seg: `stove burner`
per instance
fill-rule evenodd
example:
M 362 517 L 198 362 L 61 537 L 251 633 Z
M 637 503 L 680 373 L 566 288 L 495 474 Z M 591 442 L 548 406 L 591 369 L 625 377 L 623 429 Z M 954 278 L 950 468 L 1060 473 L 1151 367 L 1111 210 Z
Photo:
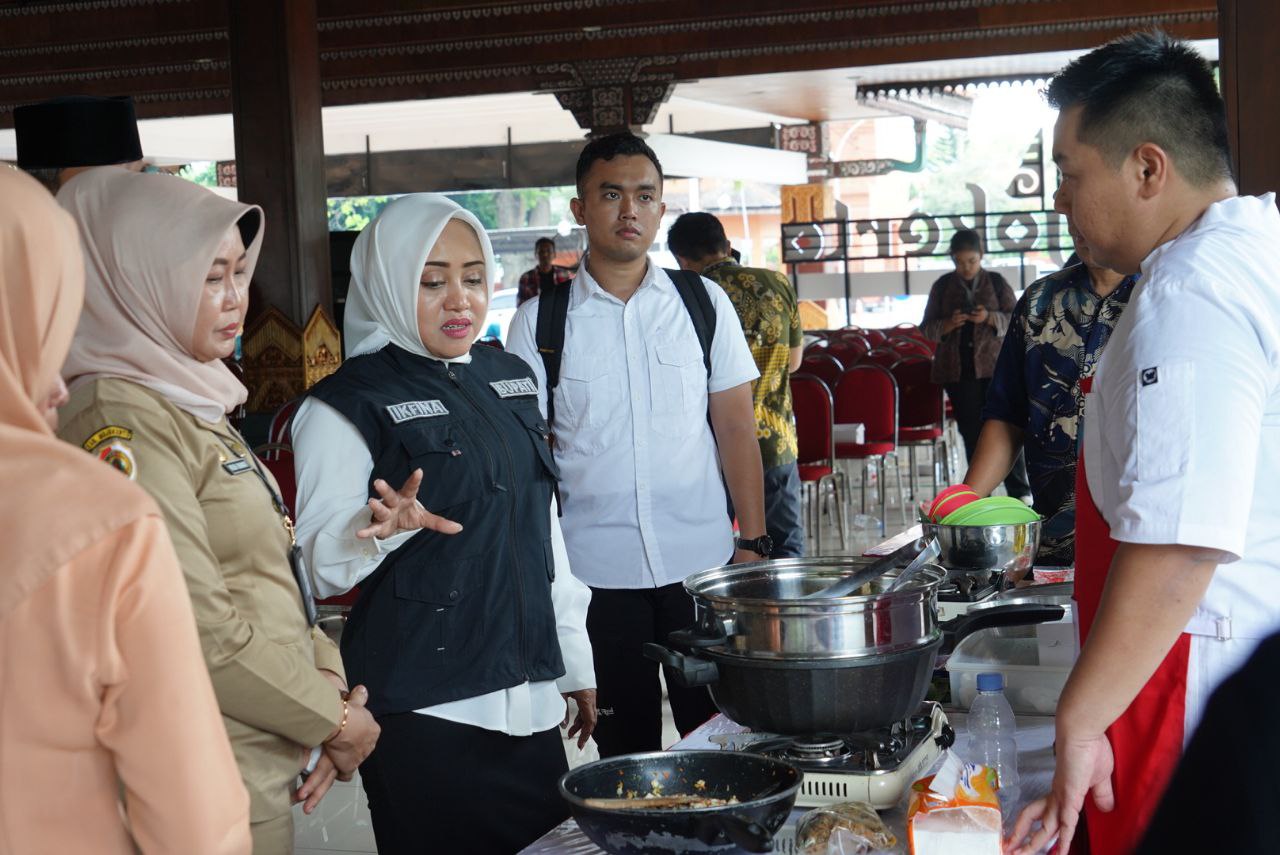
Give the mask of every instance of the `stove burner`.
M 852 749 L 844 738 L 831 734 L 817 734 L 812 736 L 795 738 L 782 752 L 783 756 L 797 761 L 822 763 L 842 760 L 852 755 Z
M 922 713 L 887 727 L 864 733 L 842 735 L 825 733 L 794 737 L 761 735 L 737 746 L 739 750 L 745 750 L 785 760 L 815 771 L 831 771 L 861 773 L 874 772 L 891 772 L 903 765 L 924 742 L 940 737 L 934 732 L 933 705 L 926 705 Z M 951 728 L 944 724 L 942 730 L 942 739 Z
M 953 575 L 939 588 L 938 599 L 943 602 L 978 602 L 998 592 L 1001 586 L 1002 574 L 995 572 L 980 572 L 978 573 L 965 573 Z

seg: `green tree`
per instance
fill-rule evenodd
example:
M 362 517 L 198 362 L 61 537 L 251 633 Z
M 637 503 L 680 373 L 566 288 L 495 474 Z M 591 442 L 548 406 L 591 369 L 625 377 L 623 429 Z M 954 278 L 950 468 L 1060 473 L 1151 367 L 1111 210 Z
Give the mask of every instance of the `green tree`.
M 182 166 L 178 173 L 181 177 L 200 185 L 208 187 L 217 187 L 216 161 L 204 161 L 196 162 Z

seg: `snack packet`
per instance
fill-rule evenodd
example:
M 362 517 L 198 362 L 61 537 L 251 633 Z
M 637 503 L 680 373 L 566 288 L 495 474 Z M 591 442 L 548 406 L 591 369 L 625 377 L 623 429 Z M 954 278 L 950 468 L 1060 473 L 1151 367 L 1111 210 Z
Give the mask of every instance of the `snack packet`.
M 867 855 L 871 853 L 894 851 L 898 841 L 884 824 L 871 806 L 861 802 L 845 802 L 815 809 L 804 815 L 796 826 L 796 852 L 800 855 Z
M 907 829 L 912 855 L 1001 855 L 1002 822 L 997 793 L 996 771 L 981 765 L 964 763 L 953 751 L 948 751 L 938 773 L 913 783 L 908 811 Z

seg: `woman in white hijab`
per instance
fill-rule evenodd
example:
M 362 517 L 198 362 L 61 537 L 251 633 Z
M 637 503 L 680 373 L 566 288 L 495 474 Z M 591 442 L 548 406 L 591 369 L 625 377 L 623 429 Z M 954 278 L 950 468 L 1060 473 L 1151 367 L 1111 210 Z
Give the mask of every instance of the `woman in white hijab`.
M 59 434 L 137 482 L 159 505 L 180 559 L 207 666 L 244 784 L 248 791 L 255 854 L 293 852 L 292 801 L 300 796 L 309 812 L 339 773 L 350 775 L 371 749 L 378 733 L 359 686 L 348 696 L 339 654 L 308 617 L 311 604 L 293 575 L 292 524 L 273 479 L 226 420 L 226 412 L 246 399 L 246 390 L 220 361 L 231 353 L 247 307 L 247 289 L 262 239 L 262 210 L 225 199 L 183 179 L 104 166 L 73 177 L 57 197 L 79 226 L 86 271 L 85 308 L 63 371 L 72 391 Z M 310 763 L 316 771 L 299 790 L 297 776 Z
M 416 194 L 393 201 L 355 242 L 345 324 L 350 356 L 338 372 L 315 386 L 294 419 L 293 435 L 300 515 L 298 536 L 322 596 L 361 588 L 343 633 L 342 650 L 347 672 L 370 688 L 369 706 L 382 728 L 380 746 L 361 767 L 380 854 L 517 852 L 567 815 L 555 786 L 567 763 L 558 725 L 567 720 L 564 694 L 577 699 L 579 747 L 594 728 L 594 671 L 584 623 L 590 591 L 570 574 L 552 498 L 557 476 L 532 374 L 519 358 L 473 343 L 483 327 L 495 267 L 488 237 L 475 216 L 440 195 Z

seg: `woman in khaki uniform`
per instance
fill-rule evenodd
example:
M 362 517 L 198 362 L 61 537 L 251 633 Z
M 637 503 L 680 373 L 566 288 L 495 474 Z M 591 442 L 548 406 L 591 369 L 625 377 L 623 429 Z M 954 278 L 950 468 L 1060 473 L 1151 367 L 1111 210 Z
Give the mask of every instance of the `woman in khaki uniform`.
M 10 487 L 0 498 L 0 516 L 10 521 L 0 545 L 0 853 L 53 853 L 243 855 L 250 850 L 249 801 L 237 772 L 198 645 L 194 621 L 172 547 L 154 503 L 145 493 L 55 438 L 56 409 L 67 397 L 58 373 L 72 338 L 83 297 L 83 268 L 74 226 L 35 179 L 0 167 L 0 466 Z
M 248 285 L 262 238 L 261 209 L 227 200 L 182 179 L 105 167 L 75 176 L 57 198 L 79 224 L 86 263 L 86 306 L 63 373 L 73 390 L 58 433 L 144 487 L 160 506 L 181 561 L 205 659 L 251 805 L 255 853 L 291 853 L 293 844 L 291 800 L 305 800 L 310 811 L 338 774 L 350 775 L 371 749 L 379 729 L 365 709 L 362 686 L 347 694 L 338 650 L 308 620 L 308 606 L 291 567 L 292 526 L 275 482 L 226 420 L 225 413 L 245 399 L 246 391 L 220 360 L 230 354 L 244 317 Z M 316 769 L 295 794 L 298 774 L 311 763 Z

